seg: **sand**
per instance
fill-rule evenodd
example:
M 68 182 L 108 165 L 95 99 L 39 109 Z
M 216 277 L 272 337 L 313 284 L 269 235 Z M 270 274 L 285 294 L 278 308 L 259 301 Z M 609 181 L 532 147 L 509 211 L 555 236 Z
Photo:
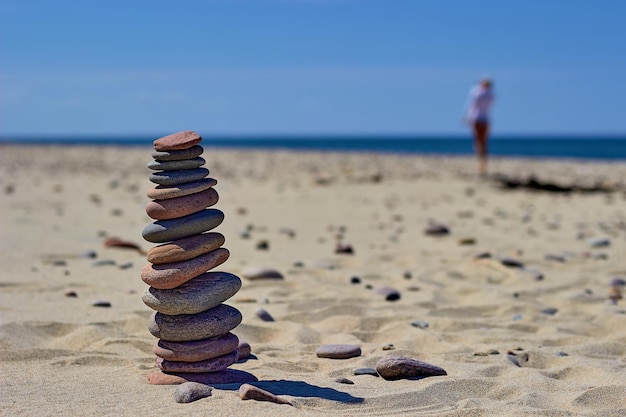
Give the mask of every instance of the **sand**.
M 500 189 L 492 180 L 476 176 L 474 159 L 391 155 L 212 149 L 206 142 L 204 156 L 221 198 L 216 205 L 227 217 L 217 230 L 224 234 L 232 257 L 218 269 L 240 275 L 249 266 L 274 268 L 284 274 L 285 280 L 244 280 L 242 290 L 227 302 L 243 312 L 243 323 L 233 332 L 250 343 L 254 357 L 231 367 L 255 374 L 259 386 L 289 401 L 292 406 L 239 399 L 236 385 L 216 386 L 211 397 L 181 405 L 172 399 L 176 386 L 149 386 L 146 376 L 156 368 L 147 323 L 151 310 L 140 301 L 146 287 L 139 277 L 146 257 L 137 251 L 103 247 L 106 236 L 137 242 L 145 251 L 153 245 L 141 239 L 141 229 L 151 221 L 144 212 L 151 148 L 0 146 L 0 414 L 38 416 L 80 415 L 185 416 L 355 416 L 626 416 L 626 303 L 608 301 L 611 278 L 626 275 L 626 164 L 495 159 L 490 172 L 530 176 L 560 183 L 609 184 L 621 190 L 613 193 L 555 193 Z M 414 380 L 389 381 L 369 375 L 353 375 L 356 368 L 372 367 L 387 354 L 407 356 L 444 368 L 448 375 Z M 317 346 L 333 343 L 360 344 L 362 356 L 340 360 L 316 358 Z M 430 220 L 446 224 L 451 234 L 438 237 L 423 234 Z M 390 285 L 402 294 L 398 301 L 386 301 L 375 289 Z M 589 239 L 608 237 L 610 246 L 593 248 Z M 352 247 L 354 254 L 335 254 L 338 241 Z M 265 323 L 254 314 L 261 307 L 276 319 Z M 502 258 L 521 261 L 525 268 L 504 267 Z M 92 307 L 94 300 L 109 301 L 111 307 Z M 95 260 L 112 260 L 112 265 L 93 266 Z M 480 252 L 490 252 L 490 259 L 474 259 Z M 353 380 L 353 386 L 334 381 L 343 377 Z M 418 320 L 429 324 L 425 329 L 411 325 Z M 260 241 L 267 241 L 268 249 L 256 249 Z M 80 256 L 95 250 L 97 259 Z

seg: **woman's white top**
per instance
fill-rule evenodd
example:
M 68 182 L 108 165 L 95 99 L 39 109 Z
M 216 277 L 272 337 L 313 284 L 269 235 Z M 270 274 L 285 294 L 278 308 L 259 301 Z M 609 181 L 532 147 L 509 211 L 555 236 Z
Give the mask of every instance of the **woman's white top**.
M 489 122 L 489 110 L 495 98 L 491 88 L 487 88 L 481 85 L 477 85 L 472 88 L 470 92 L 468 107 L 466 115 L 467 121 L 472 123 L 478 121 Z

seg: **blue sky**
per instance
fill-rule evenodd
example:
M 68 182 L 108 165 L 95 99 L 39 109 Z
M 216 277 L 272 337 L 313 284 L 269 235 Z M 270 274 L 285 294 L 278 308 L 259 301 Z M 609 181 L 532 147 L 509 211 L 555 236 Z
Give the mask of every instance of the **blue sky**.
M 495 134 L 626 134 L 626 1 L 545 1 L 297 0 L 108 0 L 0 0 L 0 135 L 151 135 L 191 129 L 204 135 L 373 134 L 445 135 L 467 133 L 459 121 L 470 86 L 483 75 L 494 77 L 497 99 L 493 114 Z

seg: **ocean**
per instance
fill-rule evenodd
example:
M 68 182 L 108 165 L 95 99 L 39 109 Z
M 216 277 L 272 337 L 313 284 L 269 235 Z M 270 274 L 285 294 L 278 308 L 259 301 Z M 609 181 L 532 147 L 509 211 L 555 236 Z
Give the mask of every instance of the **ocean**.
M 205 148 L 215 147 L 219 148 L 262 149 L 272 150 L 276 149 L 350 152 L 376 152 L 412 154 L 465 156 L 473 154 L 472 141 L 471 137 L 432 137 L 420 136 L 412 137 L 382 136 L 335 136 L 307 137 L 291 136 L 263 137 L 216 137 L 204 136 L 202 144 Z M 489 154 L 494 156 L 536 158 L 569 158 L 599 160 L 626 160 L 626 135 L 613 137 L 571 136 L 493 137 L 489 143 Z M 152 147 L 152 141 L 159 137 L 71 137 L 44 137 L 0 138 L 0 144 L 74 145 L 119 146 L 139 146 Z

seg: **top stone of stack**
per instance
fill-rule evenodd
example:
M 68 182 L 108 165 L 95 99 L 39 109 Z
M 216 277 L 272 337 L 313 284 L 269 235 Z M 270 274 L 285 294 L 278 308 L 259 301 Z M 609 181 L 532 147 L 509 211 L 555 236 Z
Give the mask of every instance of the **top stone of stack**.
M 183 131 L 174 134 L 168 135 L 154 141 L 153 146 L 156 151 L 167 151 L 188 149 L 200 143 L 202 139 L 200 135 L 193 131 Z

